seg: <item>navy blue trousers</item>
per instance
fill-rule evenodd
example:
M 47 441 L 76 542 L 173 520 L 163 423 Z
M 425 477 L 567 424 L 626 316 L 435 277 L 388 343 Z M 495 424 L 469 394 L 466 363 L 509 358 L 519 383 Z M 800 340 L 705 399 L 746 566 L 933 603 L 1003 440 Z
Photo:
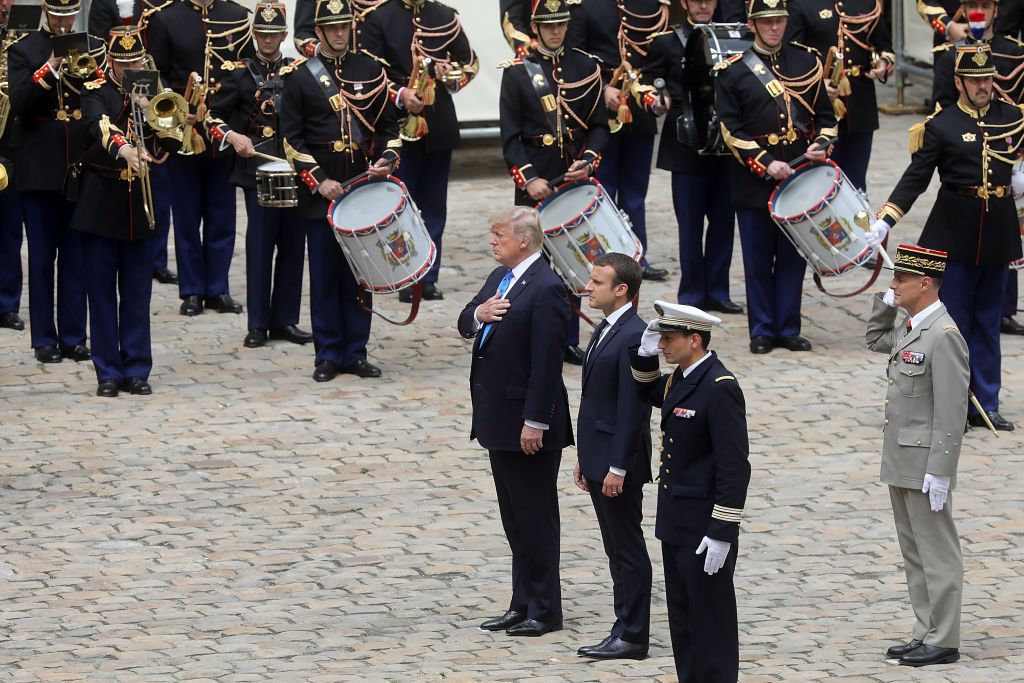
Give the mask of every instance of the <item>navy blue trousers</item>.
M 738 208 L 736 212 L 738 221 L 744 265 L 750 337 L 763 336 L 776 339 L 799 334 L 801 329 L 800 311 L 803 280 L 806 268 L 806 262 L 772 220 L 767 209 Z
M 92 358 L 99 382 L 120 381 L 132 377 L 148 378 L 153 366 L 150 329 L 150 305 L 152 290 L 152 272 L 153 254 L 158 244 L 156 238 L 144 240 L 128 241 L 81 233 L 82 248 L 85 259 L 85 278 L 89 299 L 90 325 Z
M 423 281 L 434 283 L 438 281 L 442 252 L 442 240 L 447 218 L 447 196 L 452 157 L 452 150 L 428 151 L 425 140 L 413 143 L 403 142 L 401 163 L 396 175 L 406 186 L 414 202 L 420 210 L 428 232 L 437 249 L 436 260 Z
M 367 307 L 372 307 L 372 296 L 357 284 L 326 219 L 306 220 L 310 279 L 310 305 L 316 364 L 329 360 L 341 367 L 367 357 L 366 346 L 370 332 L 372 315 L 359 304 L 361 299 Z
M 28 242 L 28 252 L 31 342 L 33 348 L 58 345 L 71 346 L 86 343 L 86 302 L 80 234 L 69 227 L 75 204 L 65 200 L 59 192 L 27 191 L 21 194 L 22 211 Z M 56 283 L 56 321 L 54 316 Z
M 19 311 L 21 299 L 23 275 L 21 252 L 23 240 L 23 223 L 20 196 L 14 189 L 10 188 L 0 192 L 0 314 Z
M 263 207 L 258 204 L 256 189 L 246 189 L 244 193 L 248 222 L 246 237 L 246 272 L 248 329 L 273 329 L 297 324 L 299 318 L 305 247 L 305 227 L 296 208 Z
M 940 291 L 940 297 L 967 343 L 970 356 L 971 388 L 985 412 L 998 410 L 998 398 L 1001 382 L 1000 320 L 1009 269 L 1005 265 L 977 266 L 951 262 L 947 264 Z M 978 414 L 973 405 L 969 405 L 969 414 Z
M 672 173 L 672 186 L 673 204 L 678 226 L 681 277 L 677 294 L 678 303 L 703 308 L 708 302 L 729 300 L 729 275 L 734 243 L 734 215 L 729 192 L 729 168 L 724 164 L 716 164 L 709 174 Z M 705 235 L 705 216 L 707 220 L 707 230 Z
M 161 164 L 151 164 L 151 184 L 153 191 L 156 214 L 156 226 L 157 236 L 153 239 L 157 241 L 153 266 L 154 270 L 158 268 L 166 268 L 168 264 L 168 251 L 167 247 L 171 222 L 170 194 L 172 180 L 168 171 L 168 162 Z
M 1018 311 L 1018 275 L 1017 271 L 1010 271 L 1008 274 L 1002 310 L 1002 317 L 1013 317 Z
M 170 201 L 174 219 L 174 232 L 179 281 L 179 293 L 182 298 L 189 296 L 211 297 L 229 293 L 228 277 L 235 243 L 235 187 L 228 182 L 234 158 L 228 155 L 213 157 L 207 154 L 187 156 L 174 154 L 168 162 Z
M 862 191 L 866 192 L 866 175 L 870 159 L 873 139 L 873 131 L 848 134 L 841 134 L 834 146 L 830 157 L 844 172 L 854 185 Z
M 646 226 L 646 197 L 648 192 L 655 137 L 651 136 L 629 136 L 624 130 L 611 136 L 602 155 L 601 161 L 595 174 L 597 179 L 605 188 L 616 205 L 625 212 L 631 222 L 633 231 L 641 241 L 644 256 L 641 263 L 646 267 L 648 246 Z

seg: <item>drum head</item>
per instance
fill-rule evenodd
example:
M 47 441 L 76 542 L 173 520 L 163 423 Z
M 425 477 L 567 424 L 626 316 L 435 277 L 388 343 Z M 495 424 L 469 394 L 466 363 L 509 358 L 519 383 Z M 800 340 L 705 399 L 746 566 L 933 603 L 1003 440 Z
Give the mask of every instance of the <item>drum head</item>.
M 820 203 L 828 196 L 836 181 L 836 167 L 831 164 L 823 164 L 806 168 L 786 181 L 785 185 L 779 187 L 769 207 L 770 212 L 781 220 L 801 215 Z
M 592 182 L 584 181 L 579 184 L 561 190 L 540 205 L 540 220 L 542 231 L 547 232 L 574 221 L 589 210 L 598 197 L 601 191 L 600 186 Z
M 721 24 L 694 25 L 694 31 L 687 43 L 684 76 L 685 85 L 688 92 L 694 131 L 697 140 L 687 141 L 702 154 L 727 154 L 728 150 L 720 143 L 718 121 L 715 112 L 715 67 L 732 55 L 744 52 L 753 42 L 753 35 L 747 26 L 739 23 Z
M 356 231 L 387 222 L 391 219 L 401 205 L 405 194 L 404 186 L 390 178 L 377 181 L 368 181 L 355 185 L 335 202 L 331 216 L 332 223 L 336 229 L 344 231 Z
M 260 172 L 274 174 L 293 174 L 294 172 L 291 166 L 286 162 L 269 162 L 260 165 L 257 170 Z

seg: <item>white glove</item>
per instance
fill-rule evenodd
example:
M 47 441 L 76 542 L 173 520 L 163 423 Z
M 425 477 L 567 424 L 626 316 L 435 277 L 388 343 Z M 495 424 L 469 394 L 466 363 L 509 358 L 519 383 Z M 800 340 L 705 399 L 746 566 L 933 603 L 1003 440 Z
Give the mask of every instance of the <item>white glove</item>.
M 882 298 L 883 303 L 890 307 L 895 307 L 895 294 L 894 290 L 890 288 L 886 290 Z
M 865 234 L 865 238 L 868 245 L 873 249 L 877 249 L 888 234 L 889 230 L 888 222 L 878 218 L 873 224 L 870 231 Z
M 933 512 L 938 512 L 942 510 L 947 500 L 950 483 L 950 477 L 938 475 L 926 474 L 923 483 L 922 492 L 929 494 L 930 507 Z
M 704 571 L 709 575 L 713 575 L 723 567 L 729 553 L 731 547 L 730 543 L 715 540 L 705 536 L 702 540 L 696 552 L 698 555 L 707 550 L 704 567 Z
M 1011 184 L 1014 196 L 1019 196 L 1024 194 L 1024 172 L 1019 171 L 1015 171 L 1012 173 Z
M 647 357 L 658 356 L 660 353 L 658 346 L 661 334 L 651 328 L 656 325 L 658 321 L 651 321 L 642 335 L 640 346 L 638 350 L 638 355 L 642 357 Z

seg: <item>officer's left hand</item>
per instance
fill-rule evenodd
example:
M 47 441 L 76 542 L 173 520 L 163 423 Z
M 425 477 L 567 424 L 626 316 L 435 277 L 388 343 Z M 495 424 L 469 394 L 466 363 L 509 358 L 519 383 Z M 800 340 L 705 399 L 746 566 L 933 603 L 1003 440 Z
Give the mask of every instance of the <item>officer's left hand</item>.
M 578 460 L 573 471 L 573 480 L 575 484 L 581 491 L 588 492 L 589 488 L 585 477 L 582 475 L 580 462 Z
M 829 79 L 824 79 L 823 84 L 825 88 L 828 99 L 833 103 L 839 95 L 838 86 L 834 86 Z
M 705 536 L 702 540 L 696 552 L 697 556 L 707 550 L 704 567 L 704 571 L 709 575 L 713 575 L 723 567 L 731 547 L 730 543 L 715 540 Z
M 609 111 L 613 113 L 617 112 L 620 105 L 620 99 L 621 90 L 612 86 L 607 86 L 604 91 L 605 104 Z
M 922 493 L 928 493 L 929 497 L 930 507 L 933 512 L 938 512 L 942 510 L 947 500 L 951 478 L 948 476 L 926 474 L 923 482 Z
M 565 175 L 564 178 L 566 182 L 573 182 L 586 179 L 591 173 L 591 168 L 590 163 L 584 160 L 579 160 L 574 162 Z
M 826 157 L 826 151 L 820 147 L 818 143 L 812 143 L 806 150 L 804 155 L 807 160 L 812 161 L 824 161 Z
M 880 58 L 871 69 L 865 74 L 867 78 L 874 80 L 880 79 L 884 77 L 888 68 L 888 61 Z
M 434 78 L 446 86 L 449 85 L 448 78 L 452 70 L 451 62 L 434 61 Z
M 402 105 L 404 109 L 412 114 L 420 114 L 423 110 L 424 104 L 412 89 L 408 87 L 403 89 L 401 95 Z
M 391 164 L 386 158 L 380 158 L 373 165 L 368 168 L 367 172 L 370 178 L 382 178 L 388 176 L 391 171 Z
M 617 475 L 609 471 L 604 479 L 602 487 L 602 493 L 607 497 L 612 498 L 616 497 L 622 493 L 625 477 L 623 476 Z

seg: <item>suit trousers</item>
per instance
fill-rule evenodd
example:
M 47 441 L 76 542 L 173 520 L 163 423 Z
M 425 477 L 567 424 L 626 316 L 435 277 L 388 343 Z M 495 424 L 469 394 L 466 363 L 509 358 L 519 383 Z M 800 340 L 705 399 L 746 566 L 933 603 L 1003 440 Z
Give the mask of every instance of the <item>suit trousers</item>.
M 665 588 L 672 648 L 679 683 L 737 683 L 739 662 L 738 622 L 733 578 L 738 548 L 734 543 L 723 567 L 712 576 L 704 571 L 705 554 L 697 555 L 695 547 L 675 545 L 663 542 L 662 549 L 665 578 Z
M 1017 271 L 1009 271 L 1007 278 L 1007 282 L 1001 315 L 1004 317 L 1013 317 L 1018 311 L 1018 275 Z
M 89 299 L 90 325 L 92 358 L 99 382 L 111 380 L 119 382 L 130 377 L 148 378 L 153 365 L 150 326 L 150 308 L 152 289 L 153 252 L 158 248 L 158 238 L 133 241 L 125 241 L 81 232 L 81 240 L 85 263 L 85 281 Z
M 150 171 L 156 215 L 155 219 L 157 235 L 155 238 L 157 243 L 154 253 L 154 261 L 153 268 L 166 268 L 168 264 L 168 242 L 171 224 L 171 218 L 170 197 L 172 180 L 168 170 L 169 161 L 162 164 L 150 164 Z
M 631 223 L 633 231 L 640 240 L 643 247 L 642 265 L 647 266 L 648 241 L 646 227 L 646 198 L 648 192 L 655 139 L 653 135 L 630 135 L 625 127 L 620 132 L 611 135 L 595 174 L 598 181 L 602 184 L 617 207 L 624 211 Z
M 803 281 L 807 263 L 770 217 L 767 209 L 738 208 L 737 213 L 745 273 L 749 331 L 751 337 L 764 336 L 777 339 L 799 334 L 801 329 L 800 311 Z
M 86 343 L 86 291 L 83 280 L 83 262 L 80 233 L 68 227 L 76 205 L 65 200 L 59 192 L 39 191 L 26 191 L 21 193 L 21 204 L 28 243 L 29 293 L 31 344 L 33 348 L 58 345 L 71 346 Z M 54 319 L 55 298 L 53 293 L 56 278 L 56 323 Z
M 608 558 L 613 587 L 613 603 L 616 620 L 609 633 L 627 642 L 646 645 L 649 641 L 650 609 L 652 584 L 652 567 L 642 529 L 642 515 L 643 489 L 642 485 L 626 485 L 619 496 L 610 499 L 602 493 L 602 482 L 587 479 L 589 492 L 599 523 L 605 552 Z
M 179 295 L 183 298 L 187 296 L 211 297 L 229 293 L 228 277 L 235 243 L 235 187 L 228 182 L 234 160 L 232 156 L 221 154 L 215 157 L 205 154 L 190 156 L 172 154 L 168 160 L 170 179 L 169 183 L 179 281 Z
M 401 164 L 396 175 L 404 184 L 421 213 L 428 232 L 437 249 L 435 262 L 425 277 L 424 282 L 436 283 L 438 279 L 442 254 L 442 240 L 447 218 L 447 202 L 449 178 L 452 161 L 452 150 L 429 151 L 428 146 L 429 138 L 416 142 L 403 142 Z
M 960 643 L 960 629 L 963 580 L 963 565 L 960 542 L 952 516 L 953 496 L 951 492 L 942 511 L 934 512 L 930 509 L 929 495 L 918 490 L 891 486 L 889 490 L 898 538 L 903 558 L 909 593 L 916 621 L 912 633 L 913 638 L 938 647 L 958 648 Z
M 729 300 L 729 275 L 734 243 L 734 215 L 729 192 L 729 167 L 714 160 L 713 170 L 706 174 L 672 172 L 672 199 L 678 226 L 681 277 L 677 294 L 677 303 L 703 308 L 710 302 Z M 705 216 L 707 220 L 707 228 L 705 233 Z
M 244 193 L 248 222 L 246 237 L 246 284 L 248 329 L 273 329 L 297 324 L 299 317 L 305 250 L 305 230 L 296 208 L 263 207 L 258 204 L 256 188 L 245 188 Z
M 1005 264 L 988 266 L 977 266 L 954 262 L 949 262 L 942 280 L 940 296 L 968 345 L 971 375 L 971 388 L 985 411 L 996 411 L 999 407 L 999 393 L 1001 385 L 1001 365 L 1000 322 L 1007 278 L 1010 272 Z M 977 414 L 973 404 L 969 404 L 969 414 Z
M 12 187 L 0 193 L 0 314 L 20 311 L 23 275 L 21 252 L 24 232 L 20 196 Z
M 526 455 L 522 452 L 488 451 L 502 524 L 512 555 L 512 593 L 509 608 L 527 613 L 529 618 L 547 622 L 561 623 L 562 617 L 559 571 L 560 549 L 560 526 L 557 493 L 557 480 L 561 450 Z
M 328 360 L 342 367 L 367 357 L 366 345 L 370 334 L 372 315 L 359 304 L 361 300 L 367 308 L 372 307 L 372 296 L 358 285 L 326 219 L 314 219 L 305 222 L 308 246 L 310 283 L 310 308 L 316 365 Z
M 839 135 L 830 157 L 843 171 L 855 187 L 866 193 L 866 176 L 871 154 L 873 139 L 873 131 L 854 133 L 843 133 Z

